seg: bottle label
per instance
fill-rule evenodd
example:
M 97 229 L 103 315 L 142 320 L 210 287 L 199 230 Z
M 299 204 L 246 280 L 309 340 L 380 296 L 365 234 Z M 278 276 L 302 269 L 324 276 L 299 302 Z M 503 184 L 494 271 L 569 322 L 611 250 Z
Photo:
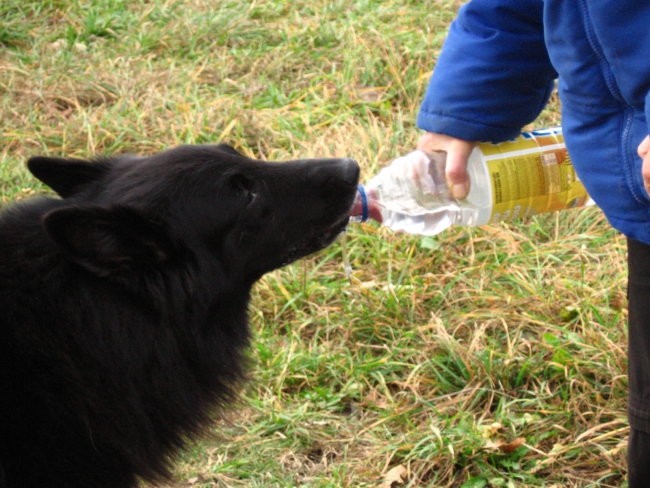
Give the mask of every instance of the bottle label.
M 479 144 L 491 178 L 493 204 L 490 222 L 507 221 L 528 217 L 540 213 L 584 206 L 590 198 L 576 174 L 569 155 L 564 145 L 561 128 L 525 133 L 513 141 L 499 144 Z

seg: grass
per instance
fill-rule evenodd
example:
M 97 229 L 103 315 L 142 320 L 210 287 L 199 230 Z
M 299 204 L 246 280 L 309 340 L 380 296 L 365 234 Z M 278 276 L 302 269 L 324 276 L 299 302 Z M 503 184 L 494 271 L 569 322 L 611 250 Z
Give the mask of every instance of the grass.
M 352 225 L 346 236 L 324 252 L 266 276 L 255 288 L 250 316 L 254 333 L 251 377 L 237 406 L 217 421 L 206 439 L 193 443 L 178 461 L 173 487 L 613 487 L 625 484 L 626 400 L 625 245 L 594 208 L 476 229 L 452 229 L 435 239 L 398 235 L 373 225 Z M 2 0 L 0 12 L 0 202 L 5 203 L 44 191 L 23 169 L 27 156 L 38 154 L 78 156 L 124 152 L 150 153 L 176 144 L 227 141 L 251 156 L 274 160 L 316 156 L 348 156 L 358 159 L 367 178 L 392 158 L 411 149 L 418 137 L 414 117 L 447 27 L 461 2 L 452 0 L 250 1 Z M 539 128 L 559 122 L 556 102 L 535 123 Z M 354 269 L 349 279 L 343 271 L 344 253 Z

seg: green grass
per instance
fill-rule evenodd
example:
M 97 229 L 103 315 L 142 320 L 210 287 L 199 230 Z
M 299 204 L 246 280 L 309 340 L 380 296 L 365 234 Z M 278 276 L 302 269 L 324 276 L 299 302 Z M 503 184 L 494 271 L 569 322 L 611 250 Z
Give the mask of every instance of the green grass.
M 393 487 L 615 487 L 624 484 L 626 436 L 625 242 L 610 229 L 596 208 L 476 229 L 453 229 L 434 239 L 399 235 L 373 225 L 352 225 L 346 237 L 321 253 L 266 276 L 255 288 L 250 316 L 254 333 L 251 377 L 237 406 L 216 421 L 207 438 L 192 444 L 177 462 L 175 487 L 384 487 L 397 472 Z M 23 169 L 27 156 L 38 154 L 78 156 L 124 152 L 148 153 L 182 143 L 229 142 L 251 156 L 274 160 L 316 156 L 348 156 L 358 159 L 367 178 L 394 156 L 410 151 L 418 137 L 414 118 L 446 29 L 461 1 L 416 2 L 399 0 L 210 2 L 206 1 L 2 0 L 0 12 L 0 199 L 4 203 L 45 191 Z M 559 121 L 556 101 L 534 125 L 547 126 Z M 343 272 L 344 252 L 353 266 L 351 277 Z

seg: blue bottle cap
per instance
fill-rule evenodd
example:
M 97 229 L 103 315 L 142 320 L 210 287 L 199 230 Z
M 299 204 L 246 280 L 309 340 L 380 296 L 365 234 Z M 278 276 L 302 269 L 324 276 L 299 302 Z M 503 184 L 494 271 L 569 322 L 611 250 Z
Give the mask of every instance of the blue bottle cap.
M 367 195 L 364 187 L 361 183 L 358 186 L 358 192 L 360 197 L 362 209 L 361 210 L 360 222 L 364 222 L 368 220 L 369 216 L 369 211 Z

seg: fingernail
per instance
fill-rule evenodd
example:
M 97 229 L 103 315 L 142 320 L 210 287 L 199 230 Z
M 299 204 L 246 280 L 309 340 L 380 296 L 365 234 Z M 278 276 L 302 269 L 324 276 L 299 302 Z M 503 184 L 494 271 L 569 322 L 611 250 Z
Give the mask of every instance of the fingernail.
M 469 187 L 468 183 L 460 183 L 452 185 L 452 186 L 451 190 L 453 198 L 458 200 L 463 199 L 466 197 L 469 191 Z

